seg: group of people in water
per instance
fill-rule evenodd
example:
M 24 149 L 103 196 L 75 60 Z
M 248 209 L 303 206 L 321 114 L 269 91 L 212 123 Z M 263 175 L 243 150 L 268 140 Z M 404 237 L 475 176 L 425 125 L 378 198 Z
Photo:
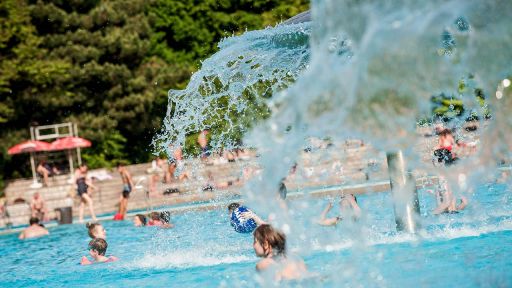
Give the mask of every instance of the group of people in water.
M 257 271 L 273 271 L 275 279 L 293 279 L 302 276 L 307 270 L 306 266 L 302 260 L 287 254 L 287 248 L 286 235 L 281 231 L 261 218 L 247 207 L 235 202 L 227 207 L 231 226 L 237 233 L 253 233 L 253 247 L 255 255 L 262 258 L 256 265 Z M 339 199 L 339 214 L 333 218 L 328 216 L 334 205 L 329 201 L 316 223 L 322 226 L 331 226 L 336 225 L 342 221 L 358 221 L 362 213 L 355 194 L 342 194 Z M 86 225 L 91 240 L 88 245 L 91 261 L 85 256 L 80 260 L 81 265 L 112 262 L 118 260 L 115 256 L 106 256 L 108 245 L 106 239 L 106 230 L 101 224 L 94 222 Z M 433 214 L 448 213 L 454 213 L 465 208 L 468 204 L 466 197 L 460 197 L 459 203 L 449 187 L 448 182 L 444 177 L 440 176 L 438 186 L 435 193 L 438 206 L 434 209 Z M 433 159 L 434 165 L 452 166 L 458 158 L 453 149 L 454 145 L 463 145 L 456 142 L 449 128 L 437 131 L 439 141 L 433 152 Z M 75 173 L 77 193 L 81 200 L 79 211 L 79 220 L 82 221 L 84 209 L 88 206 L 92 219 L 96 221 L 92 200 L 89 194 L 89 189 L 98 189 L 87 179 L 87 165 L 81 165 Z M 23 239 L 48 235 L 48 231 L 39 223 L 39 219 L 45 219 L 45 208 L 36 192 L 31 205 L 33 212 L 29 227 L 20 234 L 18 238 Z M 153 226 L 163 228 L 173 228 L 169 212 L 152 212 L 146 215 L 138 214 L 133 217 L 133 224 L 137 227 Z M 124 219 L 127 208 L 127 201 L 134 185 L 131 175 L 123 165 L 119 165 L 118 170 L 123 182 L 123 186 L 118 214 L 123 216 L 120 220 Z M 204 158 L 208 157 L 205 141 L 207 133 L 201 133 L 198 141 L 201 146 Z M 286 196 L 286 188 L 283 181 L 279 190 L 283 200 Z M 213 190 L 214 185 L 213 176 L 209 175 L 209 183 Z M 180 150 L 173 165 L 176 169 L 177 161 L 181 160 Z M 227 186 L 234 185 L 227 182 Z
M 306 274 L 307 268 L 303 260 L 287 253 L 287 239 L 284 233 L 260 217 L 250 209 L 235 202 L 228 205 L 227 209 L 230 223 L 234 230 L 239 233 L 252 233 L 254 254 L 262 259 L 256 263 L 256 270 L 265 273 L 272 273 L 275 280 L 300 278 Z M 80 262 L 81 265 L 89 265 L 95 263 L 107 263 L 117 261 L 117 257 L 107 254 L 107 231 L 101 223 L 86 223 L 88 234 L 91 239 L 88 245 L 89 255 L 92 259 L 83 256 Z M 356 196 L 352 194 L 341 194 L 338 199 L 339 211 L 335 217 L 328 217 L 328 213 L 333 209 L 333 203 L 329 202 L 320 215 L 317 224 L 323 226 L 337 225 L 342 221 L 358 221 L 362 212 L 358 204 Z M 137 227 L 148 227 L 171 228 L 175 227 L 170 220 L 170 211 L 152 212 L 146 215 L 137 213 L 133 218 L 133 225 Z M 30 222 L 30 226 L 21 233 L 19 238 L 23 239 L 48 235 L 48 231 L 40 225 L 37 218 L 33 217 Z
M 303 260 L 296 256 L 288 255 L 287 251 L 286 236 L 283 232 L 263 220 L 256 214 L 248 208 L 237 203 L 232 203 L 228 206 L 228 210 L 230 217 L 230 224 L 236 232 L 243 233 L 253 233 L 253 248 L 256 256 L 263 258 L 256 265 L 256 269 L 261 272 L 268 271 L 272 272 L 274 280 L 289 279 L 296 279 L 304 276 L 307 271 L 307 268 Z M 356 196 L 352 194 L 341 194 L 339 201 L 339 207 L 338 216 L 331 218 L 327 216 L 334 204 L 329 200 L 327 207 L 324 209 L 316 223 L 322 226 L 331 226 L 336 225 L 342 221 L 358 221 L 361 215 L 361 209 L 358 204 Z M 280 194 L 280 199 L 283 199 L 282 194 Z
M 106 253 L 108 246 L 106 239 L 107 238 L 107 234 L 106 230 L 102 224 L 97 222 L 86 223 L 86 228 L 87 228 L 89 237 L 92 239 L 89 243 L 89 253 L 93 260 L 89 260 L 86 256 L 83 256 L 80 262 L 81 265 L 87 265 L 95 263 L 106 263 L 116 261 L 119 259 L 114 256 L 107 257 Z M 158 212 L 154 211 L 146 215 L 142 214 L 138 214 L 133 217 L 133 222 L 134 226 L 139 227 L 150 226 L 164 228 L 173 228 L 174 226 L 170 220 L 170 214 L 168 211 Z
M 273 271 L 276 280 L 298 278 L 306 272 L 306 266 L 302 260 L 297 257 L 289 256 L 287 252 L 286 235 L 281 231 L 262 219 L 250 209 L 235 202 L 227 206 L 230 223 L 237 233 L 253 233 L 253 247 L 255 255 L 262 258 L 256 265 L 257 271 Z M 105 255 L 108 247 L 107 238 L 107 231 L 100 222 L 86 223 L 87 233 L 91 239 L 88 245 L 90 259 L 86 256 L 81 257 L 80 265 L 89 265 L 95 263 L 107 263 L 117 261 L 118 257 Z M 361 211 L 353 194 L 340 197 L 340 217 L 332 218 L 326 218 L 327 213 L 331 206 L 323 212 L 318 224 L 323 225 L 335 225 L 345 217 L 352 220 L 357 220 Z M 164 211 L 162 212 L 152 212 L 146 215 L 138 214 L 133 217 L 133 224 L 137 227 L 146 227 L 150 226 L 164 228 L 174 228 L 170 220 L 170 212 Z M 26 228 L 20 235 L 20 239 L 39 237 L 50 234 L 34 216 L 30 221 L 30 227 Z

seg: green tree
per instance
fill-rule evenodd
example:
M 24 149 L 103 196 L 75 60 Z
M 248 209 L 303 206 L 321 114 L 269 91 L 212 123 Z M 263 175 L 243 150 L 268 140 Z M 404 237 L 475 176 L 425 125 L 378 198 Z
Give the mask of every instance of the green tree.
M 26 155 L 11 157 L 7 155 L 7 148 L 29 137 L 28 126 L 34 124 L 43 125 L 71 121 L 78 124 L 80 135 L 93 141 L 93 147 L 83 150 L 83 156 L 92 167 L 112 165 L 113 161 L 120 160 L 128 163 L 147 161 L 151 158 L 150 143 L 154 133 L 161 125 L 168 103 L 167 90 L 184 88 L 192 72 L 197 69 L 200 61 L 216 51 L 218 42 L 224 37 L 274 24 L 309 8 L 305 0 L 245 0 L 239 1 L 217 0 L 5 0 L 0 2 L 0 155 L 1 178 L 28 176 L 31 172 L 26 166 L 14 165 L 22 160 L 26 163 Z

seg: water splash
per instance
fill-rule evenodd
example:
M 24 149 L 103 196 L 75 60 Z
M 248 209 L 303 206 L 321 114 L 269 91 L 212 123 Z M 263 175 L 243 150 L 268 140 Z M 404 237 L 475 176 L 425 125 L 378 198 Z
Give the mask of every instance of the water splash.
M 470 180 L 459 187 L 470 187 L 482 178 L 479 173 L 484 173 L 501 160 L 511 156 L 512 146 L 512 118 L 507 116 L 512 106 L 510 90 L 499 84 L 512 74 L 509 67 L 512 62 L 512 36 L 509 30 L 512 12 L 512 2 L 503 0 L 487 1 L 414 1 L 410 0 L 392 1 L 325 0 L 312 2 L 312 23 L 283 25 L 226 39 L 219 45 L 220 51 L 204 62 L 201 70 L 194 74 L 189 85 L 182 91 L 169 91 L 170 102 L 162 133 L 156 138 L 155 143 L 159 148 L 170 152 L 169 144 L 184 144 L 186 135 L 205 129 L 215 128 L 222 132 L 211 141 L 214 147 L 233 146 L 244 135 L 243 141 L 261 152 L 260 164 L 264 168 L 259 182 L 245 188 L 245 195 L 252 205 L 266 212 L 282 212 L 275 198 L 276 186 L 294 162 L 306 137 L 314 136 L 342 140 L 352 137 L 362 138 L 377 145 L 383 151 L 404 150 L 413 167 L 433 171 L 432 165 L 421 161 L 422 157 L 413 143 L 417 140 L 417 119 L 431 113 L 431 96 L 445 93 L 458 97 L 468 109 L 484 119 L 482 111 L 474 96 L 474 88 L 481 87 L 491 107 L 493 119 L 483 124 L 490 125 L 480 134 L 479 154 L 448 170 L 442 171 L 452 183 L 457 183 L 461 172 Z M 278 223 L 292 228 L 291 233 L 297 235 L 305 232 L 292 216 L 277 214 Z M 467 89 L 459 91 L 459 82 L 470 74 Z M 266 120 L 255 124 L 255 118 Z
M 213 148 L 232 147 L 237 145 L 242 137 L 252 126 L 257 119 L 266 118 L 270 115 L 270 110 L 275 109 L 272 96 L 279 91 L 285 90 L 290 84 L 294 82 L 298 74 L 305 69 L 310 57 L 309 42 L 310 24 L 280 26 L 259 31 L 247 32 L 241 36 L 224 39 L 219 45 L 220 51 L 202 63 L 202 69 L 193 75 L 187 88 L 179 91 L 173 90 L 169 91 L 169 105 L 163 131 L 155 139 L 154 143 L 158 149 L 165 150 L 169 153 L 176 144 L 184 145 L 186 135 L 205 129 L 214 129 L 220 133 L 214 135 L 210 143 Z
M 195 248 L 187 251 L 176 251 L 161 253 L 157 255 L 146 255 L 140 259 L 133 263 L 128 263 L 126 266 L 130 268 L 145 268 L 158 269 L 177 268 L 184 269 L 182 268 L 196 267 L 213 266 L 222 264 L 226 264 L 246 262 L 255 261 L 252 257 L 244 255 L 240 255 L 239 252 L 231 255 L 224 253 L 221 255 L 216 255 L 204 253 L 206 251 L 199 251 Z
M 460 79 L 471 72 L 487 95 L 493 95 L 498 83 L 508 75 L 512 58 L 512 39 L 508 30 L 512 3 L 505 1 L 427 1 L 388 1 L 383 3 L 371 1 L 314 1 L 312 12 L 313 22 L 312 31 L 311 60 L 308 67 L 293 86 L 281 93 L 279 110 L 253 131 L 249 137 L 255 145 L 265 151 L 260 162 L 267 163 L 261 190 L 268 192 L 263 199 L 270 197 L 273 185 L 287 172 L 288 158 L 294 159 L 304 138 L 311 135 L 328 136 L 334 139 L 344 139 L 355 136 L 366 139 L 385 151 L 405 150 L 414 168 L 432 170 L 432 166 L 417 160 L 422 158 L 411 144 L 417 139 L 416 119 L 430 112 L 432 95 L 443 92 L 461 96 L 465 106 L 474 107 L 479 106 L 470 88 L 462 92 L 456 91 Z M 494 112 L 492 126 L 481 135 L 481 153 L 453 170 L 452 175 L 466 173 L 471 181 L 482 178 L 471 173 L 483 173 L 502 159 L 510 156 L 512 122 L 503 110 L 512 108 L 510 99 L 497 101 L 490 96 L 489 102 Z M 333 52 L 332 45 L 333 38 L 347 40 L 353 52 L 339 55 Z M 492 22 L 484 15 L 494 15 Z M 480 119 L 484 118 L 480 111 Z

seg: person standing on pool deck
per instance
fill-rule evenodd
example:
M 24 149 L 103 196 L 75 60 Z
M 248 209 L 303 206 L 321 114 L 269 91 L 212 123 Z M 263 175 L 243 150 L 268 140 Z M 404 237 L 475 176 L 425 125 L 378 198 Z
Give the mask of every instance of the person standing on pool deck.
M 88 195 L 89 187 L 90 187 L 96 190 L 96 187 L 92 183 L 88 177 L 87 179 L 87 173 L 88 169 L 86 165 L 82 164 L 75 172 L 75 178 L 77 190 L 77 193 L 81 200 L 79 208 L 79 222 L 83 222 L 83 218 L 85 206 L 87 203 L 93 221 L 97 221 L 94 211 L 93 202 L 92 198 Z
M 39 192 L 35 192 L 31 201 L 30 206 L 32 214 L 31 216 L 42 220 L 43 221 L 48 221 L 48 210 L 46 206 L 46 204 L 44 200 L 41 196 Z
M 18 238 L 24 240 L 22 239 L 34 238 L 49 235 L 49 232 L 39 224 L 39 219 L 36 217 L 31 217 L 29 221 L 30 226 L 22 231 L 19 236 Z
M 117 168 L 118 168 L 118 173 L 119 171 L 123 184 L 123 189 L 120 197 L 119 212 L 121 219 L 124 219 L 124 217 L 127 211 L 128 199 L 131 191 L 134 186 L 133 180 L 130 173 L 128 171 L 125 166 L 119 164 Z
M 199 133 L 197 141 L 201 149 L 201 158 L 202 160 L 206 160 L 209 155 L 208 148 L 208 140 L 207 136 L 209 132 L 207 129 L 203 130 Z

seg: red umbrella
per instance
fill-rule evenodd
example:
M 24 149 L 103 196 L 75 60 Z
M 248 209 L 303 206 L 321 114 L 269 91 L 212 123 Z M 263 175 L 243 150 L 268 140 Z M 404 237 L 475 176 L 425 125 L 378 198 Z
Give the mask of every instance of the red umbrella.
M 90 147 L 91 146 L 91 142 L 90 141 L 83 138 L 77 137 L 73 137 L 69 136 L 62 138 L 58 139 L 51 143 L 50 150 L 62 150 L 78 148 Z
M 16 154 L 28 152 L 46 151 L 50 150 L 50 148 L 51 144 L 43 141 L 33 140 L 29 140 L 24 142 L 23 142 L 16 145 L 8 149 L 8 154 L 13 155 L 11 154 Z

